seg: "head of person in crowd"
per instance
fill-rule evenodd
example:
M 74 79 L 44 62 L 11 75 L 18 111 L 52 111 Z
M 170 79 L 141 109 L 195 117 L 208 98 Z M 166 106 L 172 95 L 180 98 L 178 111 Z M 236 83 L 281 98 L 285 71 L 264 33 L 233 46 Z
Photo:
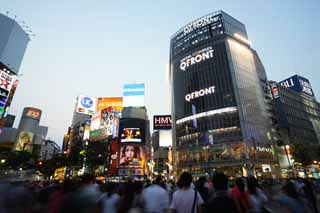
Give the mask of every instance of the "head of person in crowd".
M 207 182 L 206 177 L 200 177 L 198 181 L 197 182 L 197 188 L 204 188 L 206 183 Z
M 244 193 L 245 191 L 245 184 L 243 179 L 242 178 L 238 178 L 235 180 L 235 184 L 237 188 L 238 188 L 241 193 Z
M 226 175 L 222 173 L 221 173 L 218 172 L 213 175 L 212 180 L 213 186 L 216 191 L 224 191 L 228 189 L 228 179 Z
M 295 186 L 293 182 L 289 181 L 288 181 L 283 188 L 283 192 L 288 196 L 292 198 L 297 199 L 299 197 L 299 193 L 297 191 Z
M 191 174 L 187 172 L 183 172 L 180 176 L 179 180 L 178 181 L 178 187 L 182 189 L 188 189 L 190 186 L 192 182 L 192 178 Z
M 250 194 L 255 194 L 253 195 L 257 194 L 258 183 L 257 179 L 253 176 L 250 176 L 249 178 L 248 176 L 247 183 L 248 190 Z
M 81 180 L 81 182 L 83 185 L 87 185 L 94 184 L 95 182 L 95 176 L 92 174 L 86 173 L 88 174 L 84 174 Z

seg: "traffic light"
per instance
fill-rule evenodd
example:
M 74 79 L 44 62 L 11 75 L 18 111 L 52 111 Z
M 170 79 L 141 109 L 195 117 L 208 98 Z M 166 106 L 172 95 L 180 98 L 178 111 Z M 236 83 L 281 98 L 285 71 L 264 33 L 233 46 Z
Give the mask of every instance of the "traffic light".
M 43 164 L 43 162 L 42 161 L 38 161 L 37 164 L 38 166 L 42 166 Z

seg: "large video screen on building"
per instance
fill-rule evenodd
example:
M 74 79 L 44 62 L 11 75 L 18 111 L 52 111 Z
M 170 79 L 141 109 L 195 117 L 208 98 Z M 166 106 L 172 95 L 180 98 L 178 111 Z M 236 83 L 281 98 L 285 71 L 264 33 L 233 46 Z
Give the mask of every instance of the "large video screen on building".
M 140 143 L 142 141 L 140 128 L 124 128 L 122 129 L 121 138 L 121 143 L 131 142 L 135 142 Z
M 19 134 L 15 150 L 20 151 L 27 151 L 31 152 L 32 150 L 32 146 L 34 134 L 30 132 L 21 131 Z
M 119 167 L 122 168 L 144 168 L 145 158 L 145 154 L 143 148 L 143 146 L 130 144 L 125 144 L 127 145 L 122 145 L 120 151 L 120 158 Z

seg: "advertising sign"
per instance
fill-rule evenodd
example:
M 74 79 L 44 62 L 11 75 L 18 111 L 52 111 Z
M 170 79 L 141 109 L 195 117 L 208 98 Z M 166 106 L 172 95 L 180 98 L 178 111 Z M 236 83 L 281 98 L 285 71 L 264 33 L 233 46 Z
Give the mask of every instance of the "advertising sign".
M 145 156 L 145 154 L 142 146 L 129 144 L 127 145 L 121 146 L 120 153 L 120 160 L 119 165 L 120 167 L 135 168 L 144 168 Z
M 98 111 L 94 113 L 91 118 L 91 124 L 90 129 L 91 131 L 96 130 L 100 128 L 101 118 L 101 111 Z
M 96 110 L 97 101 L 96 98 L 89 97 L 81 95 L 78 98 L 78 100 L 76 110 L 77 113 L 81 113 L 91 115 L 93 115 Z
M 171 115 L 155 115 L 153 118 L 153 128 L 154 130 L 167 129 L 171 129 L 172 127 L 172 120 Z
M 18 151 L 27 151 L 31 152 L 32 150 L 32 145 L 34 134 L 30 132 L 21 131 L 19 134 L 16 147 L 15 149 Z
M 25 108 L 24 112 L 23 117 L 28 117 L 33 119 L 40 120 L 41 116 L 41 110 L 36 108 Z
M 211 46 L 205 48 L 195 52 L 187 56 L 180 60 L 180 69 L 185 72 L 188 67 L 206 60 L 212 58 L 213 56 L 213 51 L 214 51 Z
M 124 128 L 122 129 L 121 138 L 121 143 L 130 142 L 140 142 L 142 141 L 141 137 L 141 133 L 140 128 Z
M 96 130 L 90 132 L 90 137 L 89 135 L 90 141 L 98 141 L 104 139 L 108 137 L 107 130 L 104 128 Z
M 120 157 L 119 153 L 120 149 L 118 141 L 118 139 L 113 139 L 111 143 L 110 158 L 110 164 L 108 172 L 108 176 L 114 176 L 118 174 L 119 157 Z
M 140 107 L 145 106 L 144 99 L 145 91 L 145 87 L 144 83 L 139 83 L 141 84 L 126 84 L 124 85 L 123 94 L 123 107 Z
M 162 147 L 168 147 L 172 146 L 172 131 L 170 130 L 160 130 L 159 133 L 159 145 Z
M 293 90 L 297 92 L 302 92 L 308 95 L 313 96 L 314 96 L 314 94 L 310 83 L 309 80 L 303 77 L 296 75 L 294 76 L 293 76 L 278 83 L 280 84 L 280 85 Z
M 0 119 L 5 112 L 6 110 L 6 104 L 8 100 L 10 92 L 12 86 L 15 81 L 15 76 L 11 75 L 8 73 L 2 70 L 0 70 Z
M 97 111 L 100 111 L 109 107 L 111 107 L 116 111 L 122 111 L 123 107 L 123 98 L 121 97 L 99 97 L 97 101 Z

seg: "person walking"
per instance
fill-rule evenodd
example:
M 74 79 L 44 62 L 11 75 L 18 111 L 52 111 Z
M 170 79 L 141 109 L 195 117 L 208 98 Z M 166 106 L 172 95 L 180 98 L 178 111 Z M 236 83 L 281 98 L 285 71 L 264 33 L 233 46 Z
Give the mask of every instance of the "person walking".
M 171 205 L 170 207 L 174 212 L 179 213 L 197 213 L 201 212 L 201 208 L 200 207 L 203 203 L 203 201 L 198 191 L 196 190 L 191 188 L 192 178 L 191 174 L 187 172 L 183 172 L 180 176 L 178 183 L 178 185 L 179 189 L 173 194 Z
M 212 195 L 210 197 L 207 203 L 206 208 L 206 212 L 210 213 L 213 212 L 235 213 L 238 213 L 236 205 L 234 201 L 228 193 L 228 180 L 227 176 L 222 173 L 215 173 L 212 178 L 212 180 L 214 191 Z
M 161 213 L 166 211 L 169 207 L 169 199 L 168 192 L 161 186 L 162 184 L 162 180 L 161 176 L 158 176 L 152 185 L 144 189 L 143 193 L 142 193 L 144 209 L 144 212 L 151 213 L 157 213 L 157 212 Z

